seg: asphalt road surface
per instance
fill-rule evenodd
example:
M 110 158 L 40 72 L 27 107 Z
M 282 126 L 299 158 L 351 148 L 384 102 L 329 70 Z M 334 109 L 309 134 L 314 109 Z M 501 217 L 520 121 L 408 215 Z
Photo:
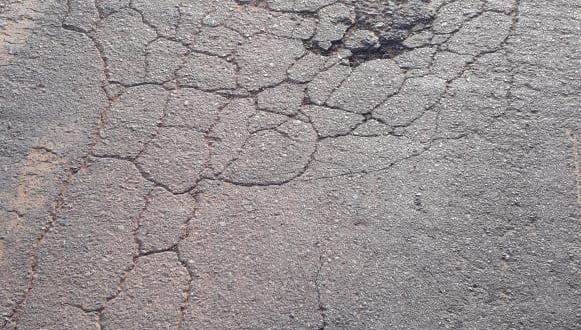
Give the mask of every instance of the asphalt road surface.
M 358 0 L 0 0 L 0 329 L 221 329 L 527 329 L 581 329 L 581 0 Z

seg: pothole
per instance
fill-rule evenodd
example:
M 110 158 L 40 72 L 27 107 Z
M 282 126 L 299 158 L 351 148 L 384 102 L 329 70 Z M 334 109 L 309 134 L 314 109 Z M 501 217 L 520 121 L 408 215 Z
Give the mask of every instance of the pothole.
M 349 26 L 342 39 L 333 41 L 324 41 L 325 45 L 313 40 L 308 40 L 304 42 L 306 48 L 312 52 L 326 56 L 332 55 L 344 50 L 349 50 L 351 54 L 349 61 L 350 66 L 357 66 L 364 62 L 384 58 L 392 58 L 402 53 L 408 49 L 402 44 L 406 39 L 418 33 L 430 28 L 436 14 L 429 6 L 430 0 L 352 0 L 339 2 L 353 8 L 355 13 L 355 20 L 346 22 L 340 19 L 335 24 L 345 24 Z M 237 4 L 268 8 L 269 0 L 236 0 Z M 316 13 L 313 17 L 318 17 L 321 13 Z
M 434 12 L 429 6 L 430 0 L 394 0 L 390 1 L 372 0 L 358 0 L 352 2 L 355 10 L 355 21 L 349 28 L 342 39 L 333 43 L 332 47 L 327 50 L 323 50 L 312 42 L 308 44 L 309 49 L 320 48 L 315 51 L 322 54 L 333 53 L 341 49 L 349 49 L 352 53 L 350 64 L 356 66 L 364 62 L 381 58 L 393 58 L 408 49 L 403 45 L 404 40 L 415 34 L 430 28 L 435 16 Z
M 357 31 L 367 31 L 374 34 L 380 44 L 385 45 L 389 44 L 400 43 L 411 35 L 430 27 L 435 13 L 428 6 L 430 1 L 422 0 L 417 0 L 409 1 L 405 0 L 389 1 L 365 0 L 359 0 L 355 2 L 356 21 L 354 29 L 350 31 L 352 34 Z M 345 38 L 350 38 L 348 33 Z

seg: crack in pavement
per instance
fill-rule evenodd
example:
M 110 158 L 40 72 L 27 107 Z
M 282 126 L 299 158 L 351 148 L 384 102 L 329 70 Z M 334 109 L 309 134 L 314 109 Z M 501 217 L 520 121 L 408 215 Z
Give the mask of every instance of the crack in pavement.
M 323 257 L 322 253 L 319 258 L 319 267 L 315 276 L 315 285 L 317 293 L 317 298 L 319 306 L 318 307 L 320 314 L 322 322 L 321 328 L 320 326 L 318 330 L 325 330 L 328 324 L 327 323 L 327 318 L 325 312 L 327 309 L 324 305 L 323 303 L 321 291 L 320 282 L 321 271 L 323 267 L 324 263 Z
M 44 271 L 41 251 L 51 252 L 54 229 L 79 219 L 68 219 L 62 208 L 84 196 L 69 195 L 72 183 L 103 162 L 126 169 L 139 188 L 128 186 L 140 208 L 130 217 L 133 255 L 110 274 L 121 276 L 102 304 L 96 296 L 79 303 L 66 295 L 61 304 L 78 309 L 101 329 L 118 327 L 126 317 L 109 308 L 129 301 L 134 309 L 150 291 L 127 297 L 138 283 L 178 283 L 179 302 L 174 292 L 159 292 L 172 321 L 155 316 L 160 328 L 258 328 L 382 328 L 386 326 L 476 328 L 474 318 L 498 326 L 483 306 L 492 307 L 513 326 L 545 328 L 549 319 L 565 328 L 574 323 L 565 307 L 551 313 L 529 301 L 521 286 L 532 285 L 525 272 L 535 273 L 539 283 L 564 283 L 573 289 L 577 283 L 569 271 L 575 267 L 573 207 L 581 207 L 581 165 L 576 121 L 552 109 L 561 101 L 563 107 L 579 105 L 558 90 L 574 90 L 575 80 L 569 57 L 575 30 L 564 12 L 574 5 L 545 5 L 549 17 L 537 33 L 531 27 L 539 9 L 534 1 L 452 1 L 214 0 L 203 3 L 174 0 L 164 3 L 136 0 L 65 1 L 54 8 L 52 14 L 31 13 L 23 24 L 46 42 L 68 30 L 94 49 L 100 89 L 94 93 L 106 97 L 95 121 L 90 124 L 90 139 L 60 182 L 45 225 L 34 236 L 22 297 L 13 292 L 2 327 L 27 328 L 31 321 L 22 317 L 25 312 L 38 313 L 33 297 Z M 551 161 L 565 148 L 549 138 L 548 130 L 565 131 L 568 158 L 574 162 L 574 187 L 559 176 L 566 164 Z M 153 208 L 155 191 L 194 200 L 192 213 L 186 217 L 179 203 Z M 15 54 L 9 60 L 23 67 L 0 65 L 16 88 L 26 85 L 13 73 L 23 69 L 31 59 Z M 316 256 L 309 255 L 311 242 L 334 236 L 341 237 Z M 0 189 L 0 211 L 26 220 L 29 214 L 5 202 Z M 61 158 L 62 148 L 40 141 L 35 148 Z M 0 47 L 13 45 L 9 24 L 0 28 Z M 58 104 L 55 96 L 41 98 L 44 87 L 35 87 L 34 102 Z M 546 39 L 565 40 L 555 45 L 555 58 L 545 57 Z M 1 234 L 0 263 L 5 257 L 12 236 Z M 535 174 L 542 168 L 556 177 L 550 187 Z M 84 285 L 83 274 L 66 274 L 72 288 Z M 8 130 L 21 126 L 17 112 L 8 111 Z M 35 24 L 42 19 L 52 23 L 58 33 L 48 34 Z M 175 235 L 149 244 L 142 235 L 162 236 L 154 230 Z M 571 291 L 555 289 L 565 303 L 575 307 Z M 535 288 L 530 291 L 559 306 L 550 292 Z M 78 116 L 83 116 L 86 91 L 79 90 Z M 452 298 L 436 303 L 430 292 L 435 290 Z M 170 263 L 154 277 L 153 262 Z M 524 304 L 534 305 L 534 312 L 513 311 Z M 547 229 L 554 220 L 557 215 L 562 229 Z M 467 285 L 474 301 L 461 298 Z M 339 258 L 324 260 L 327 248 Z M 473 263 L 496 277 L 474 271 Z M 527 112 L 537 101 L 544 110 Z M 121 205 L 103 205 L 103 209 L 123 209 Z M 541 196 L 554 201 L 555 205 L 542 204 Z M 378 312 L 389 304 L 391 313 Z M 523 274 L 508 270 L 516 266 Z
M 566 128 L 565 131 L 566 135 L 570 138 L 574 165 L 574 172 L 576 180 L 576 191 L 578 207 L 581 207 L 581 156 L 580 152 L 581 148 L 578 137 L 571 129 Z

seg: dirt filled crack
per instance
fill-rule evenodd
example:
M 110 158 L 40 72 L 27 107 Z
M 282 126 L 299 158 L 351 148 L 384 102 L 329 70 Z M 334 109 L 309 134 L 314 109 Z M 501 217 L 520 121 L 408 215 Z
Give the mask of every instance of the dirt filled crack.
M 188 218 L 186 222 L 183 225 L 183 229 L 182 234 L 177 242 L 175 252 L 181 265 L 185 268 L 188 274 L 189 278 L 188 284 L 184 293 L 184 299 L 180 308 L 180 317 L 178 321 L 177 329 L 182 330 L 183 326 L 186 316 L 187 309 L 190 303 L 192 294 L 193 285 L 193 281 L 195 276 L 192 270 L 188 267 L 188 263 L 182 255 L 179 249 L 179 244 L 183 241 L 189 237 L 190 231 L 190 226 L 191 220 L 195 218 L 198 210 L 199 200 L 198 196 L 202 191 L 197 191 L 191 195 L 195 201 L 195 208 L 192 216 Z
M 101 131 L 105 124 L 106 118 L 106 113 L 110 108 L 115 98 L 108 97 L 109 101 L 101 113 L 98 122 L 95 126 L 95 132 L 86 152 L 80 159 L 77 166 L 69 170 L 66 177 L 63 181 L 53 205 L 49 220 L 38 238 L 32 253 L 31 254 L 31 264 L 30 275 L 26 285 L 26 290 L 22 299 L 18 302 L 13 310 L 8 316 L 3 324 L 13 323 L 15 329 L 18 329 L 18 323 L 27 300 L 33 289 L 38 266 L 38 256 L 42 245 L 49 233 L 53 228 L 55 223 L 59 216 L 62 207 L 65 201 L 65 194 L 69 185 L 73 181 L 79 170 L 87 167 L 88 161 L 92 154 L 94 148 L 98 143 L 100 139 Z M 76 26 L 64 23 L 70 11 L 70 3 L 67 1 L 67 14 L 61 24 L 64 29 L 85 35 L 94 45 L 103 65 L 103 73 L 105 78 L 102 82 L 102 92 L 107 95 L 106 83 L 108 75 L 108 71 L 103 51 L 93 36 L 88 32 Z

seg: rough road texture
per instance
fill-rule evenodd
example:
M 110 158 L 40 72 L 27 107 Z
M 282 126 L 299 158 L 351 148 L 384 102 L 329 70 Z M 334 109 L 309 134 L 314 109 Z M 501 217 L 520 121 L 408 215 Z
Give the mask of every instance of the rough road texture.
M 581 2 L 577 0 L 399 0 L 387 1 L 309 0 L 45 0 L 0 0 L 0 308 L 2 329 L 581 329 L 581 78 Z

